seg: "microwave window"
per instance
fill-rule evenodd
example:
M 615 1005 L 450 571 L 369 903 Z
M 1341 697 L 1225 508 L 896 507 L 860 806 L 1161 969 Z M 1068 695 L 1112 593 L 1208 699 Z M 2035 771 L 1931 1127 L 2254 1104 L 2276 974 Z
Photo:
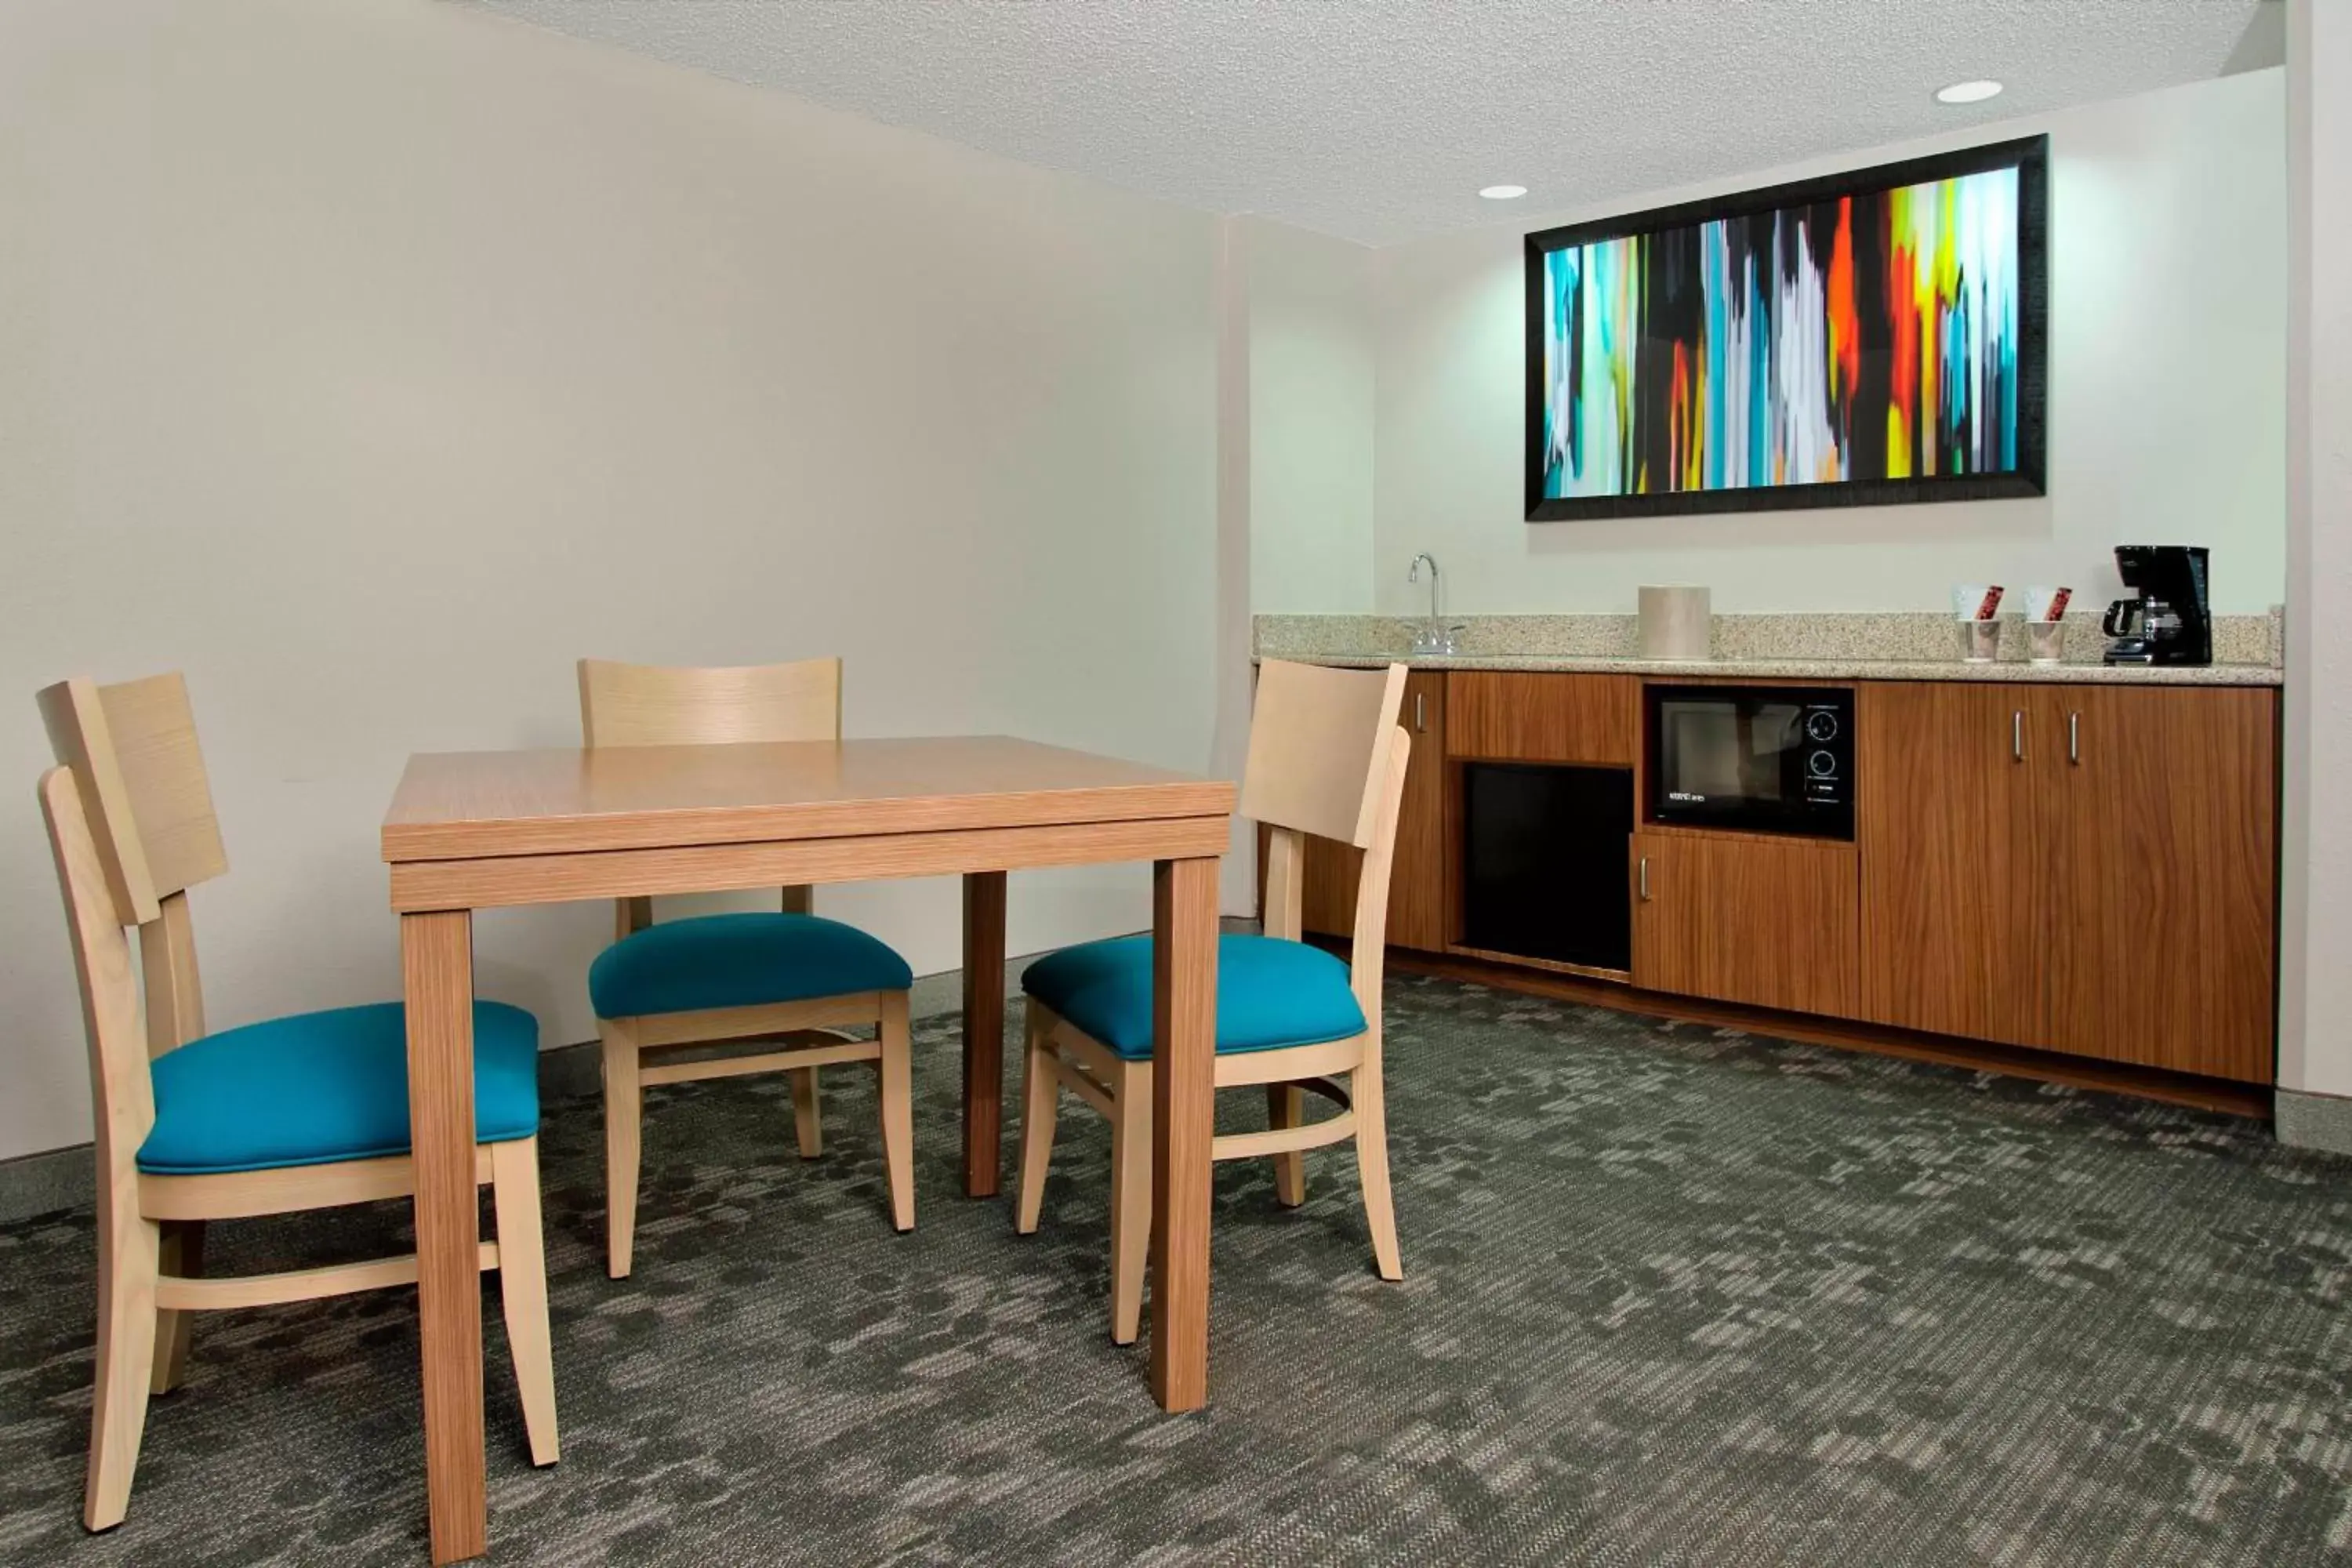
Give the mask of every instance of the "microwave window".
M 1790 765 L 1802 742 L 1802 709 L 1794 703 L 1670 702 L 1660 707 L 1660 763 L 1664 784 L 1674 797 L 1686 800 L 1776 802 L 1792 797 L 1797 772 Z

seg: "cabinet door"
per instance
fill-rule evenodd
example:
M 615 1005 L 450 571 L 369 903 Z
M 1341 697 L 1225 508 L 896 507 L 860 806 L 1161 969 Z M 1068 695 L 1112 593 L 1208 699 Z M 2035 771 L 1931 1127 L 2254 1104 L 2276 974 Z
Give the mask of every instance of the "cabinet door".
M 1861 1016 L 1872 1021 L 1913 1029 L 2029 1046 L 2047 1045 L 2045 936 L 2050 901 L 2040 827 L 2052 745 L 2032 687 L 1955 681 L 1866 683 L 1858 692 L 1855 741 L 1861 890 Z
M 1853 844 L 1767 837 L 1646 832 L 1634 835 L 1635 884 L 1633 959 L 1634 983 L 1644 989 L 1839 1016 L 1853 1016 L 1859 995 L 1858 881 Z
M 1408 676 L 1402 719 L 1412 736 L 1412 752 L 1403 791 L 1391 870 L 1387 939 L 1391 945 L 1426 951 L 1442 951 L 1451 940 L 1449 911 L 1451 882 L 1444 736 L 1448 676 L 1444 671 L 1414 671 Z
M 1310 836 L 1305 841 L 1302 874 L 1302 929 L 1304 932 L 1345 938 L 1352 937 L 1355 898 L 1361 852 L 1349 845 Z
M 1400 721 L 1412 735 L 1412 749 L 1401 807 L 1391 872 L 1386 938 L 1390 945 L 1441 952 L 1450 941 L 1447 910 L 1450 886 L 1444 736 L 1447 676 L 1444 671 L 1412 671 L 1408 676 Z M 1341 938 L 1352 936 L 1361 851 L 1349 845 L 1312 837 L 1307 841 L 1302 899 L 1304 930 Z
M 1459 758 L 1632 767 L 1640 741 L 1640 684 L 1633 676 L 1457 670 L 1451 679 L 1444 751 Z
M 2046 728 L 2061 819 L 2053 879 L 2063 894 L 2053 920 L 2051 988 L 2053 1044 L 2063 1050 L 2246 1081 L 2271 1082 L 2274 1072 L 2275 694 L 2268 689 L 2196 689 L 2081 685 L 2048 693 Z

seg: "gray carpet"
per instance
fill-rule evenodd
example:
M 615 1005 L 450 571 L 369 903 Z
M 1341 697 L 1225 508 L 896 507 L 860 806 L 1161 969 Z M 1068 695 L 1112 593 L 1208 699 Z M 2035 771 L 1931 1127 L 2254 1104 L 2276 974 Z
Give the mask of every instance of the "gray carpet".
M 900 1238 L 884 1222 L 870 1077 L 832 1072 L 826 1156 L 794 1158 L 782 1083 L 743 1079 L 656 1092 L 635 1278 L 614 1284 L 601 1272 L 598 1124 L 593 1100 L 550 1108 L 547 1207 L 564 1461 L 528 1468 L 500 1340 L 491 1333 L 489 1468 L 495 1561 L 512 1563 L 2298 1563 L 2352 1559 L 2352 1165 L 2281 1151 L 2262 1129 L 2217 1117 L 1609 1014 L 1434 980 L 1402 979 L 1389 1005 L 1394 1154 L 1407 1283 L 1374 1278 L 1347 1152 L 1309 1156 L 1310 1204 L 1279 1211 L 1263 1163 L 1219 1170 L 1212 1409 L 1171 1419 L 1149 1403 L 1144 1354 L 1107 1342 L 1105 1127 L 1070 1101 L 1042 1234 L 1015 1238 L 1003 1204 L 955 1196 L 955 1037 L 946 1019 L 918 1033 L 919 1227 Z M 86 1212 L 0 1230 L 0 1560 L 38 1563 L 423 1563 L 421 1469 L 410 1292 L 200 1320 L 189 1385 L 153 1406 L 128 1523 L 103 1539 L 78 1526 L 89 1366 L 92 1243 Z M 350 1255 L 397 1237 L 392 1208 L 215 1228 L 214 1256 L 230 1267 Z M 1240 1093 L 1224 1108 L 1236 1125 L 1263 1120 L 1262 1097 Z

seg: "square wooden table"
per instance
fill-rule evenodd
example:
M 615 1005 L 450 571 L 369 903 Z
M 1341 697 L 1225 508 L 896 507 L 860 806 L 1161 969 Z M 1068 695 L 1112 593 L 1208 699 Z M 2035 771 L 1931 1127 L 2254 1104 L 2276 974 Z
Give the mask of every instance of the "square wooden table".
M 1006 871 L 1030 868 L 1132 860 L 1153 861 L 1156 1042 L 1150 1374 L 1155 1397 L 1171 1411 L 1205 1403 L 1218 872 L 1235 798 L 1233 784 L 1004 737 L 982 737 L 421 754 L 411 758 L 381 832 L 394 908 L 400 914 L 408 1038 L 429 1511 L 434 1562 L 462 1561 L 487 1550 L 483 1388 L 472 1080 L 472 911 L 482 908 L 947 874 L 964 877 L 964 1143 L 967 1192 L 986 1196 L 998 1188 Z

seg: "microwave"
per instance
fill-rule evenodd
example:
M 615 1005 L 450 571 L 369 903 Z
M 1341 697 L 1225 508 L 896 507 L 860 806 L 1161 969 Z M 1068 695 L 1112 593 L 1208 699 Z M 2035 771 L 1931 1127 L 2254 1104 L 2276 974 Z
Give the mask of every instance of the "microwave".
M 1768 686 L 1649 686 L 1644 689 L 1645 819 L 1653 823 L 1852 840 L 1854 815 L 1853 691 L 1847 689 Z

